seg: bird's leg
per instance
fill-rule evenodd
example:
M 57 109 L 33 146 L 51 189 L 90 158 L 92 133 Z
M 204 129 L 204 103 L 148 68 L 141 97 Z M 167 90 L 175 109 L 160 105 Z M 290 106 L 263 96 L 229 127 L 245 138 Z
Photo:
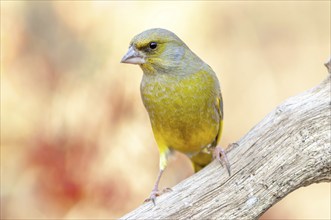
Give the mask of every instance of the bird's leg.
M 155 206 L 155 201 L 156 197 L 160 195 L 158 188 L 159 183 L 164 170 L 161 169 L 159 172 L 157 179 L 155 183 L 152 191 L 150 195 L 150 201 L 151 199 L 153 203 Z
M 159 145 L 160 159 L 159 168 L 160 166 L 159 173 L 157 179 L 155 183 L 152 191 L 149 198 L 144 201 L 145 202 L 152 201 L 155 206 L 155 203 L 156 197 L 166 192 L 173 191 L 169 188 L 164 189 L 161 193 L 158 189 L 158 186 L 162 175 L 167 165 L 167 158 L 171 151 L 167 146 L 160 144 Z
M 223 148 L 220 146 L 216 146 L 213 153 L 214 158 L 216 158 L 218 162 L 219 161 L 222 165 L 222 166 L 226 168 L 229 175 L 230 177 L 231 175 L 230 168 L 230 164 L 227 157 L 225 152 Z
M 157 179 L 154 185 L 153 190 L 152 190 L 149 198 L 144 201 L 145 202 L 152 201 L 155 207 L 155 201 L 156 197 L 161 195 L 162 193 L 159 192 L 158 187 L 160 180 L 164 170 L 162 169 L 160 169 Z

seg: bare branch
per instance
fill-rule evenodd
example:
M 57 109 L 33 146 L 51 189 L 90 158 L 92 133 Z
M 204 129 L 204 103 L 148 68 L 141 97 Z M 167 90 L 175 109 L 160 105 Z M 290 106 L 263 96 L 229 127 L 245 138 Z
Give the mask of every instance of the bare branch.
M 150 202 L 143 205 L 121 218 L 124 219 L 255 219 L 262 215 L 266 210 L 297 188 L 315 183 L 331 181 L 331 120 L 330 75 L 318 86 L 285 101 L 269 114 L 234 145 L 228 149 L 228 155 L 231 165 L 232 176 L 228 177 L 226 170 L 215 161 L 201 171 L 173 187 L 173 191 L 165 194 L 157 198 L 157 203 L 155 207 Z M 330 62 L 325 66 L 330 66 Z

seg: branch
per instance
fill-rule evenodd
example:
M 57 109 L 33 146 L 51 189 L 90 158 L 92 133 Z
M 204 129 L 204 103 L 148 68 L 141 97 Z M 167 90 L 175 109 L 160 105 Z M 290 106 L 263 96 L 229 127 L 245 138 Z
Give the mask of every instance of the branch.
M 172 192 L 166 193 L 156 199 L 156 207 L 150 202 L 142 205 L 121 219 L 255 219 L 262 215 L 269 208 L 297 188 L 315 183 L 331 181 L 331 135 L 330 131 L 331 125 L 330 75 L 318 86 L 285 101 L 269 114 L 242 138 L 228 149 L 228 158 L 230 162 L 232 174 L 230 178 L 225 170 L 216 160 L 201 171 L 186 179 L 174 187 Z M 325 66 L 331 66 L 329 61 Z

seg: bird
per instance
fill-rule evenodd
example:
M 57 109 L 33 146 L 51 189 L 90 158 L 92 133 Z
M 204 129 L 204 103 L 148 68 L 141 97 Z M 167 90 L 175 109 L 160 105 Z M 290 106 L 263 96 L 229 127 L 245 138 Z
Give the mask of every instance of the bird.
M 215 158 L 226 168 L 230 177 L 230 165 L 224 150 L 221 146 L 218 145 L 222 134 L 224 113 L 223 112 L 223 100 L 218 79 L 211 67 L 200 58 L 175 34 L 168 30 L 160 28 L 153 28 L 144 31 L 138 35 L 134 36 L 129 45 L 129 49 L 122 59 L 120 63 L 134 64 L 139 65 L 143 72 L 140 88 L 141 97 L 144 105 L 148 113 L 155 140 L 157 144 L 159 152 L 159 173 L 149 198 L 144 201 L 151 201 L 155 204 L 156 197 L 162 194 L 158 187 L 162 175 L 168 163 L 168 157 L 174 151 L 178 151 L 183 153 L 188 156 L 192 163 L 195 172 L 197 172 L 207 165 Z

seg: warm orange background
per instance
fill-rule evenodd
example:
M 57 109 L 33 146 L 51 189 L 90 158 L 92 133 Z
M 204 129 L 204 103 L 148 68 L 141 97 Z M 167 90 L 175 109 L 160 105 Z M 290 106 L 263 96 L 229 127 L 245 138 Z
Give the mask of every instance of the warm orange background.
M 237 140 L 287 97 L 295 95 L 316 85 L 326 77 L 327 72 L 323 64 L 330 55 L 330 1 L 297 1 L 233 2 L 227 1 L 213 2 L 154 2 L 76 1 L 72 2 L 60 1 L 35 2 L 1 1 L 1 218 L 43 218 L 116 218 L 140 205 L 150 192 L 158 171 L 158 154 L 147 115 L 140 99 L 139 86 L 142 73 L 138 66 L 120 64 L 121 58 L 127 50 L 129 42 L 133 36 L 148 28 L 159 27 L 170 29 L 186 42 L 189 47 L 211 66 L 217 73 L 221 82 L 225 111 L 225 129 L 221 144 L 225 146 Z M 303 188 L 294 192 L 268 211 L 263 218 L 292 219 L 330 219 L 330 184 L 324 183 Z M 161 187 L 172 186 L 193 173 L 190 164 L 182 154 L 175 154 L 161 182 Z

